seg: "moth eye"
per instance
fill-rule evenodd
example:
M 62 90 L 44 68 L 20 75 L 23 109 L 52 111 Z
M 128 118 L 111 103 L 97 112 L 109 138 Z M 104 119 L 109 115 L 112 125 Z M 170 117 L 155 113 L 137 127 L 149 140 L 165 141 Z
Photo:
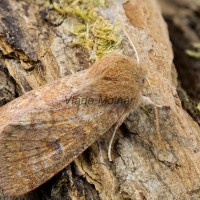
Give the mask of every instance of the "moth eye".
M 145 83 L 145 79 L 142 79 L 142 83 L 144 84 Z
M 107 76 L 104 76 L 103 79 L 105 80 L 109 80 L 107 81 L 112 80 L 112 78 Z
M 104 75 L 103 80 L 110 81 L 117 81 L 118 79 L 114 77 L 106 76 L 105 77 Z

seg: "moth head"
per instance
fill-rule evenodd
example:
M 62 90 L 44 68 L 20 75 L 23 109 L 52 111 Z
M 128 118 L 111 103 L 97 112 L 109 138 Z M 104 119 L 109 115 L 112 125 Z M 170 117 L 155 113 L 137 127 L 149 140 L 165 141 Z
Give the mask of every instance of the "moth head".
M 117 53 L 113 53 L 106 56 L 102 59 L 94 64 L 91 68 L 89 72 L 89 77 L 93 82 L 93 90 L 99 95 L 113 97 L 118 97 L 134 99 L 138 102 L 141 96 L 141 93 L 143 89 L 146 75 L 146 71 L 144 67 L 137 63 L 136 60 L 130 58 L 124 55 Z

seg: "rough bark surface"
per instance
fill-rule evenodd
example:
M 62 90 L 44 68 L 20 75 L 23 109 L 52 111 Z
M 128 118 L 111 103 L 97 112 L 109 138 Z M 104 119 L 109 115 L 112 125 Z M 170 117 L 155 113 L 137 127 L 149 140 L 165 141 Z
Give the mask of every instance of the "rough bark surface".
M 132 34 L 131 38 L 137 49 L 140 59 L 148 69 L 148 78 L 151 82 L 153 91 L 151 96 L 152 100 L 164 107 L 156 109 L 152 106 L 142 107 L 130 115 L 118 131 L 112 152 L 113 162 L 108 162 L 107 149 L 112 130 L 107 133 L 71 164 L 51 180 L 26 196 L 17 198 L 18 199 L 96 199 L 111 200 L 134 199 L 176 200 L 200 199 L 200 128 L 183 109 L 176 91 L 176 74 L 172 62 L 173 56 L 166 25 L 162 17 L 158 3 L 154 0 L 147 0 L 143 1 L 135 0 L 119 1 L 109 1 L 109 12 L 118 14 L 118 18 L 129 27 Z M 45 6 L 45 1 L 30 1 L 1 0 L 0 7 L 0 48 L 1 52 L 0 73 L 0 93 L 1 105 L 26 92 L 39 86 L 63 76 L 89 67 L 89 63 L 84 58 L 80 49 L 70 45 L 70 39 L 65 33 L 65 29 L 68 24 L 67 19 L 60 17 L 56 12 L 48 10 Z M 0 194 L 0 199 L 16 199 L 4 196 Z M 127 46 L 126 52 L 132 51 L 131 46 Z M 157 113 L 157 121 L 155 113 Z

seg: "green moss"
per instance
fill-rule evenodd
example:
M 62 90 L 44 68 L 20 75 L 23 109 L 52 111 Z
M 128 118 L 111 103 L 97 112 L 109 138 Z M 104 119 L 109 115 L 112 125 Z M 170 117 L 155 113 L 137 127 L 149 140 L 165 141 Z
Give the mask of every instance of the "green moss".
M 181 87 L 180 84 L 177 89 L 178 89 L 178 93 L 182 103 L 184 109 L 188 111 L 191 116 L 196 120 L 199 125 L 200 123 L 200 102 L 198 103 L 192 100 L 187 94 Z
M 87 49 L 89 53 L 92 60 L 97 60 L 107 54 L 112 52 L 117 49 L 117 48 L 121 42 L 122 38 L 119 33 L 118 26 L 116 23 L 112 24 L 106 19 L 99 15 L 98 10 L 99 7 L 105 7 L 105 0 L 77 0 L 73 1 L 69 0 L 65 0 L 58 4 L 56 3 L 53 4 L 53 8 L 60 14 L 68 16 L 72 16 L 78 19 L 78 23 L 74 24 L 69 28 L 69 32 L 74 36 L 74 44 Z
M 195 43 L 193 44 L 194 50 L 186 50 L 186 54 L 194 58 L 199 59 L 200 59 L 200 43 Z
M 197 106 L 197 110 L 199 111 L 199 116 L 200 114 L 200 101 Z

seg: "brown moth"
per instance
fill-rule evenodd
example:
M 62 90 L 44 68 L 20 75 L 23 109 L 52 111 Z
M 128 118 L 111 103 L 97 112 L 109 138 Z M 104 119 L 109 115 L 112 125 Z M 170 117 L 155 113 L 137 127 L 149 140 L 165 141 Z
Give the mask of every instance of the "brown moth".
M 145 76 L 145 71 L 141 65 L 136 63 L 128 57 L 117 53 L 114 53 L 107 56 L 86 70 L 70 75 L 31 91 L 5 105 L 0 108 L 0 187 L 6 195 L 16 196 L 24 194 L 36 188 L 60 171 L 69 164 L 101 136 L 113 126 L 117 127 L 127 114 L 138 107 L 141 102 L 143 85 Z M 111 101 L 112 98 L 119 101 Z

